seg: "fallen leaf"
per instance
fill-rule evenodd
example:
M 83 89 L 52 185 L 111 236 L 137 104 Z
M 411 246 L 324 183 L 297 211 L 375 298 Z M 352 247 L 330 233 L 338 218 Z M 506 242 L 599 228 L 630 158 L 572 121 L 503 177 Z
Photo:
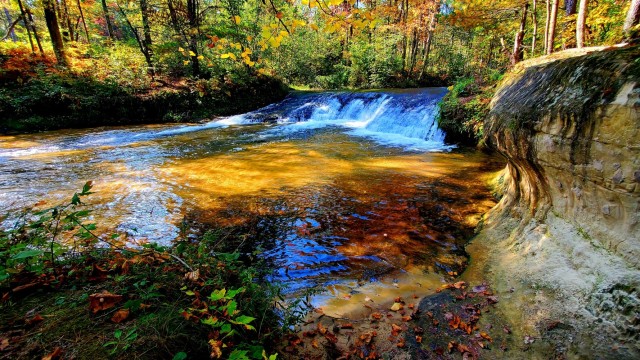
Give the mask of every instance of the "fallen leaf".
M 457 344 L 456 347 L 458 351 L 462 354 L 466 353 L 470 353 L 471 351 L 468 347 L 462 344 Z
M 317 349 L 319 348 L 319 345 L 317 339 L 314 339 L 311 344 L 312 346 L 313 347 Z
M 399 348 L 404 348 L 405 346 L 405 339 L 403 338 L 402 337 L 396 345 Z
M 480 332 L 480 336 L 484 339 L 490 342 L 492 342 L 492 338 L 485 332 Z
M 341 325 L 341 329 L 353 329 L 354 327 L 352 323 L 345 323 Z
M 415 334 L 416 333 L 418 335 L 422 335 L 424 333 L 424 329 L 420 327 L 417 326 L 413 328 Z
M 375 320 L 379 320 L 383 317 L 382 314 L 376 312 L 376 313 L 371 314 L 371 315 Z
M 334 334 L 330 332 L 326 332 L 324 335 L 326 339 L 330 341 L 330 342 L 336 344 L 338 340 L 336 336 Z
M 402 319 L 404 322 L 407 322 L 411 320 L 413 318 L 410 316 L 403 316 Z
M 397 336 L 401 331 L 402 333 L 402 327 L 399 326 L 395 324 L 392 324 L 392 334 L 393 336 Z
M 122 300 L 122 295 L 118 295 L 110 293 L 107 291 L 103 291 L 105 292 L 93 294 L 89 296 L 89 308 L 94 314 L 102 310 L 106 310 L 115 307 L 116 304 Z
M 391 306 L 390 310 L 393 311 L 398 311 L 402 309 L 403 307 L 402 303 L 396 302 Z
M 462 287 L 462 289 L 466 287 L 466 282 L 462 281 L 460 281 L 455 283 L 454 282 L 453 287 L 457 289 L 461 289 Z
M 417 335 L 415 338 L 416 338 L 416 341 L 418 344 L 422 343 L 423 340 L 422 336 Z
M 9 345 L 9 340 L 6 338 L 2 338 L 4 339 L 0 340 L 0 351 L 4 351 Z
M 130 310 L 128 309 L 120 309 L 112 316 L 111 321 L 115 323 L 120 323 L 127 319 L 128 318 L 130 314 Z
M 449 353 L 451 353 L 456 346 L 457 345 L 456 342 L 452 341 L 450 341 L 447 346 Z
M 412 310 L 415 308 L 415 304 L 412 303 L 408 305 L 408 308 Z
M 327 333 L 327 328 L 326 328 L 320 323 L 318 323 L 317 326 L 319 333 L 324 335 L 325 334 Z
M 24 322 L 28 325 L 34 325 L 43 321 L 44 319 L 40 314 L 36 314 L 35 316 L 30 319 L 29 319 Z
M 362 344 L 366 345 L 370 344 L 375 336 L 377 336 L 377 332 L 375 331 L 371 331 L 373 332 L 366 332 L 362 334 L 359 338 L 359 339 L 362 343 Z
M 315 337 L 317 334 L 318 333 L 314 330 L 310 331 L 307 331 L 303 332 L 303 336 L 308 337 Z
M 196 271 L 188 272 L 184 275 L 185 279 L 190 281 L 195 282 L 199 279 L 200 275 L 200 274 L 199 270 L 194 270 Z
M 56 347 L 53 352 L 43 357 L 42 360 L 53 360 L 58 359 L 60 358 L 62 354 L 62 350 L 60 347 Z
M 302 339 L 296 336 L 292 336 L 289 340 L 289 344 L 292 346 L 296 346 L 302 343 Z

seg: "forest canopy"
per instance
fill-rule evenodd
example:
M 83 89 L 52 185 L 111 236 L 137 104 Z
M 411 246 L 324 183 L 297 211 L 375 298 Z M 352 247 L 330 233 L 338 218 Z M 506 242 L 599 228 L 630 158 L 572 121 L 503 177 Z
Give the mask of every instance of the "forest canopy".
M 631 36 L 637 26 L 639 1 L 609 0 L 520 0 L 516 1 L 492 0 L 254 0 L 2 0 L 0 29 L 3 77 L 30 64 L 63 67 L 75 73 L 134 86 L 145 86 L 155 79 L 188 77 L 223 80 L 240 76 L 277 76 L 288 84 L 317 88 L 368 88 L 433 84 L 470 76 L 495 76 L 519 61 L 567 48 L 618 43 Z

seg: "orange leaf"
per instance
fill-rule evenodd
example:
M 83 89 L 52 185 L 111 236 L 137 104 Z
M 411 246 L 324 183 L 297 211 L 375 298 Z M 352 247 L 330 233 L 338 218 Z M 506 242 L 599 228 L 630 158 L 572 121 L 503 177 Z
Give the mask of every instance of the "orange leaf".
M 112 322 L 116 323 L 120 323 L 127 319 L 128 318 L 130 314 L 130 310 L 128 309 L 120 309 L 115 313 L 111 319 Z
M 24 322 L 28 325 L 33 325 L 41 322 L 45 319 L 39 314 L 37 314 L 32 318 L 27 320 Z
M 283 18 L 283 14 L 282 12 L 278 12 L 276 15 L 277 20 L 278 19 L 282 19 Z
M 9 340 L 7 338 L 3 338 L 0 342 L 0 351 L 4 351 L 9 345 Z
M 211 345 L 211 350 L 210 357 L 214 359 L 219 359 L 222 355 L 222 351 L 221 349 L 223 345 L 222 341 L 218 340 L 213 339 L 209 340 L 209 342 L 210 347 Z
M 411 320 L 411 316 L 403 316 L 402 319 L 404 322 L 407 322 Z
M 344 329 L 352 329 L 354 328 L 353 324 L 349 323 L 345 323 L 341 325 L 341 328 Z
M 312 342 L 312 347 L 317 348 L 315 349 L 319 348 L 319 346 L 317 340 L 318 339 L 314 339 Z
M 103 291 L 105 292 L 93 294 L 89 296 L 89 308 L 94 314 L 102 310 L 106 310 L 112 308 L 119 302 L 123 299 L 122 295 L 118 295 L 110 293 L 107 291 Z
M 376 313 L 371 314 L 372 317 L 376 320 L 380 320 L 382 318 L 382 314 L 376 312 Z
M 53 352 L 43 357 L 42 360 L 53 360 L 58 359 L 60 358 L 62 354 L 62 350 L 60 347 L 56 347 Z
M 484 332 L 480 332 L 480 336 L 486 340 L 489 340 L 487 341 L 492 342 L 492 338 L 486 333 Z

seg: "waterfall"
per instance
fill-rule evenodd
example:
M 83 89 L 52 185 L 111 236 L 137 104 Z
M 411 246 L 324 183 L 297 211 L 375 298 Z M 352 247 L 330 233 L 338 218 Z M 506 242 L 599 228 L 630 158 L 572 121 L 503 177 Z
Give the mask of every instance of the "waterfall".
M 437 126 L 438 103 L 447 92 L 446 88 L 427 88 L 406 90 L 357 92 L 295 92 L 281 102 L 246 114 L 230 117 L 216 122 L 216 125 L 232 125 L 258 123 L 271 123 L 281 125 L 267 131 L 271 135 L 279 135 L 332 126 L 347 128 L 350 135 L 367 137 L 385 145 L 400 146 L 410 149 L 439 151 L 452 148 L 444 144 L 445 133 Z

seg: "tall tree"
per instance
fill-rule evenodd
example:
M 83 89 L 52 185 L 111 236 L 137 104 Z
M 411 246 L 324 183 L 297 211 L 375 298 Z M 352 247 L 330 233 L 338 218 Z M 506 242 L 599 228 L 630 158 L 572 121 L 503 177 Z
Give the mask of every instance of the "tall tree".
M 14 43 L 15 42 L 17 41 L 17 37 L 15 33 L 14 28 L 15 25 L 12 24 L 13 22 L 11 15 L 9 11 L 5 6 L 3 9 L 6 17 L 8 30 L 6 37 L 10 37 Z M 19 21 L 19 19 L 15 21 Z
M 59 4 L 63 5 L 62 6 L 62 12 L 63 16 L 62 17 L 66 23 L 67 27 L 66 36 L 67 41 L 73 41 L 75 38 L 74 33 L 74 29 L 71 22 L 71 18 L 69 12 L 69 11 L 66 0 L 60 0 Z
M 557 19 L 559 4 L 559 0 L 554 0 L 551 6 L 551 10 L 549 18 L 549 22 L 547 32 L 548 34 L 547 39 L 546 50 L 546 54 L 550 54 L 554 52 L 554 47 L 556 28 Z
M 577 5 L 578 0 L 565 0 L 565 11 L 567 16 L 570 16 L 575 14 L 576 13 Z
M 531 56 L 535 56 L 537 41 L 538 33 L 538 29 L 537 8 L 537 0 L 533 0 L 532 3 L 533 4 L 532 11 L 533 35 L 532 33 Z
M 62 37 L 60 31 L 58 21 L 56 14 L 56 9 L 54 0 L 43 0 L 44 13 L 45 19 L 50 36 L 56 58 L 59 65 L 63 66 L 67 66 L 67 62 L 65 56 L 64 46 Z
M 87 27 L 86 22 L 83 11 L 81 5 L 80 0 L 77 0 L 77 5 L 79 12 L 80 16 L 83 26 L 87 41 L 87 43 L 91 43 L 90 38 Z
M 511 61 L 513 66 L 514 65 L 519 62 L 523 60 L 523 49 L 524 51 L 523 42 L 526 26 L 526 21 L 528 13 L 529 4 L 530 3 L 526 2 L 523 7 L 519 30 L 516 34 L 514 42 L 514 47 Z
M 624 31 L 627 37 L 631 36 L 631 29 L 640 22 L 640 0 L 632 0 L 630 7 L 627 13 L 626 19 L 624 25 Z
M 584 43 L 586 22 L 589 0 L 580 0 L 580 4 L 576 26 L 576 37 L 577 47 L 580 48 L 584 47 Z
M 101 0 L 101 3 L 105 20 L 107 27 L 108 36 L 113 40 L 115 40 L 115 35 L 107 5 L 106 0 Z
M 30 28 L 31 26 L 24 7 L 21 0 L 17 0 L 21 14 L 21 16 L 24 22 L 25 28 L 26 29 L 31 48 L 33 53 L 35 53 L 35 49 L 32 38 Z

